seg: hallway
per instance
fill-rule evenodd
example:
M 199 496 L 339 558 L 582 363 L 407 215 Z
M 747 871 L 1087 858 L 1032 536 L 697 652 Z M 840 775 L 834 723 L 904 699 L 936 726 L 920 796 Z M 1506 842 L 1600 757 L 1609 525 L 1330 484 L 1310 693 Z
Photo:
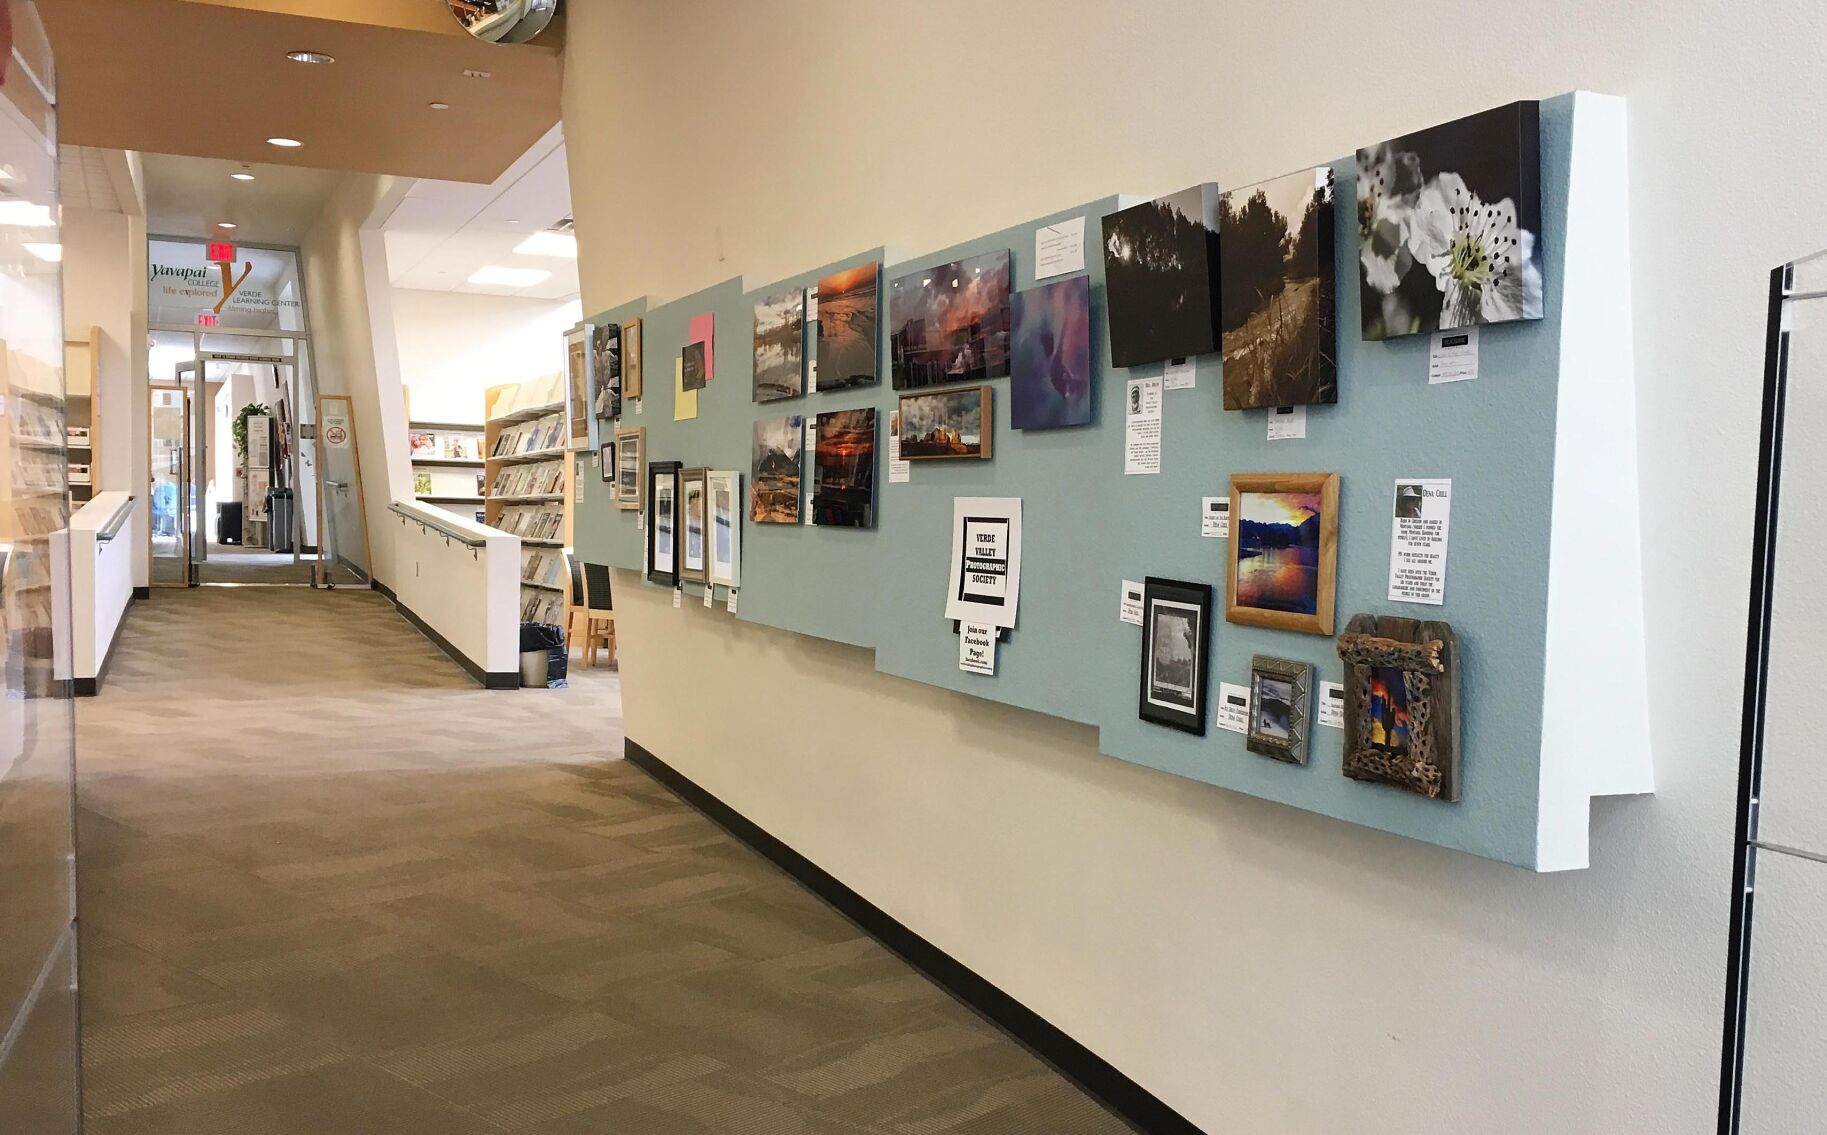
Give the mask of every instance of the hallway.
M 483 692 L 372 592 L 205 588 L 159 594 L 134 608 L 102 695 L 78 704 L 86 1105 L 92 1135 L 446 1135 L 506 1131 L 532 1135 L 851 1132 L 1089 1135 L 1130 1129 L 618 756 L 622 745 L 619 682 L 598 669 L 562 691 Z M 272 643 L 259 652 L 225 649 L 236 640 Z

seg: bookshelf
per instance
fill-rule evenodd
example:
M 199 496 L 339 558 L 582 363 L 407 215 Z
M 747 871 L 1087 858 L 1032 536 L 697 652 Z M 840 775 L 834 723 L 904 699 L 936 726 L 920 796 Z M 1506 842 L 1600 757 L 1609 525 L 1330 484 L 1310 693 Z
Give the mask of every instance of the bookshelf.
M 561 554 L 571 538 L 572 459 L 566 444 L 567 421 L 561 374 L 519 384 L 494 387 L 487 392 L 488 416 L 483 436 L 484 523 L 522 538 L 520 600 L 522 621 L 565 624 L 567 593 Z
M 64 341 L 66 391 L 65 416 L 69 493 L 73 512 L 101 490 L 98 463 L 93 459 L 101 450 L 101 422 L 99 389 L 100 329 L 93 325 L 80 335 L 66 334 Z
M 483 455 L 487 427 L 483 424 L 424 421 L 412 421 L 408 424 L 410 461 L 414 479 L 414 493 L 417 500 L 455 514 L 481 521 L 484 513 L 486 464 Z

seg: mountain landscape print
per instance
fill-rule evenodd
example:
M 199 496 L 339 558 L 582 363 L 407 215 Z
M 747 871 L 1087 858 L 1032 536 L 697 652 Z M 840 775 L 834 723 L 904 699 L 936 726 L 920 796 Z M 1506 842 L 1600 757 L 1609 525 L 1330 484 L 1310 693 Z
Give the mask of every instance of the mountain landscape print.
M 1009 374 L 1010 254 L 1004 249 L 902 275 L 891 282 L 889 299 L 893 388 L 900 390 L 1004 377 Z
M 877 383 L 878 377 L 878 264 L 873 262 L 826 276 L 817 284 L 817 387 L 821 392 Z
M 990 457 L 991 387 L 985 385 L 971 388 L 905 395 L 899 401 L 899 448 L 901 457 L 907 460 Z
M 1322 513 L 1322 495 L 1316 492 L 1242 492 L 1237 524 L 1235 599 L 1237 606 L 1307 615 L 1318 612 Z

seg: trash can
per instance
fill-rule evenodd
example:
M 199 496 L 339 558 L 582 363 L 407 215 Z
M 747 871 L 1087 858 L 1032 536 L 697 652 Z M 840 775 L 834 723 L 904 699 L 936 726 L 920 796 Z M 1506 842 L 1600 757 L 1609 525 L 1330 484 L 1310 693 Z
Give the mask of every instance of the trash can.
M 274 552 L 289 553 L 293 548 L 294 493 L 290 488 L 270 489 L 267 499 L 267 510 L 270 521 L 268 529 L 268 549 Z
M 568 656 L 563 629 L 559 625 L 528 622 L 520 624 L 520 653 L 521 683 L 523 687 L 561 687 L 567 684 Z
M 226 545 L 242 545 L 243 505 L 237 501 L 217 503 L 217 542 Z

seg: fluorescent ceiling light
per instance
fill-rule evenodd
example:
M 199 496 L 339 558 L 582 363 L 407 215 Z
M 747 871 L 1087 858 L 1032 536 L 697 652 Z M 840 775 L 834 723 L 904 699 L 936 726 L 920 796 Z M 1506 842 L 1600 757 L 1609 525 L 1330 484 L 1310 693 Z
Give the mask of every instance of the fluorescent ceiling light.
M 490 265 L 479 269 L 468 278 L 470 284 L 519 288 L 531 287 L 551 277 L 551 272 L 541 269 L 515 268 Z
M 532 234 L 514 248 L 514 252 L 522 255 L 566 258 L 575 260 L 578 255 L 577 242 L 574 234 L 556 232 L 548 230 Z
M 217 228 L 225 230 L 232 230 L 238 228 L 237 224 L 230 222 L 219 222 L 216 226 Z
M 18 199 L 0 200 L 0 226 L 19 227 L 54 227 L 55 221 L 48 206 Z
M 277 147 L 286 148 L 296 148 L 301 147 L 303 143 L 294 139 L 282 137 L 273 137 L 266 140 L 269 144 Z
M 255 180 L 255 175 L 249 172 L 242 171 L 231 174 L 232 179 L 243 181 L 250 181 Z
M 300 50 L 288 52 L 286 58 L 295 62 L 307 64 L 327 64 L 335 62 L 335 58 L 330 55 L 318 52 Z
M 431 110 L 442 111 L 450 109 L 450 104 L 440 101 L 434 101 L 427 104 Z
M 54 243 L 43 243 L 25 242 L 21 246 L 31 254 L 44 261 L 55 263 L 62 260 L 62 249 L 60 244 Z

